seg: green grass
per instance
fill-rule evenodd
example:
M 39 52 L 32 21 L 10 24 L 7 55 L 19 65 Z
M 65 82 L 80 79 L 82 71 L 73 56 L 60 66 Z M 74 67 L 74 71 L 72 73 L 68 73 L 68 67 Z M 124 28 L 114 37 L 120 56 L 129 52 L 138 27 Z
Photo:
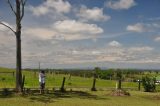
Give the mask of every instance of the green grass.
M 118 97 L 109 95 L 111 91 L 109 88 L 115 88 L 116 84 L 116 81 L 97 79 L 96 87 L 99 90 L 95 92 L 91 92 L 90 89 L 92 85 L 92 82 L 93 78 L 88 78 L 78 77 L 72 76 L 69 80 L 69 75 L 55 74 L 46 74 L 46 86 L 47 88 L 60 87 L 63 77 L 66 77 L 66 81 L 65 86 L 67 88 L 68 92 L 64 93 L 49 91 L 51 92 L 48 94 L 41 95 L 37 93 L 22 96 L 15 94 L 14 94 L 7 96 L 3 96 L 1 92 L 0 95 L 0 106 L 160 106 L 160 93 L 149 93 L 141 91 L 133 91 L 129 90 L 131 96 Z M 6 73 L 8 74 L 2 73 L 0 75 L 0 88 L 14 88 L 15 86 L 15 76 L 12 75 L 14 74 Z M 25 83 L 25 87 L 39 87 L 38 77 L 38 73 L 23 71 L 23 75 L 25 75 L 26 79 Z M 123 88 L 130 87 L 134 87 L 132 88 L 138 89 L 138 83 L 130 82 L 123 82 L 122 85 Z M 15 70 L 10 69 L 0 68 L 0 72 L 12 72 Z M 72 87 L 72 93 L 70 90 Z M 158 85 L 158 89 L 160 88 Z
M 5 97 L 0 96 L 0 106 L 160 106 L 160 100 L 156 98 L 157 96 L 157 94 L 159 98 L 160 96 L 158 93 L 150 93 L 135 91 L 130 91 L 131 95 L 132 96 L 126 97 L 128 96 L 121 97 L 111 96 L 109 95 L 110 91 L 100 91 L 94 92 L 88 91 L 80 92 L 76 91 L 78 92 L 57 93 L 46 94 L 42 95 L 38 94 L 21 96 L 15 96 L 15 95 L 7 97 L 3 98 Z
M 60 87 L 63 79 L 63 77 L 67 77 L 66 78 L 65 86 L 71 88 L 75 88 L 79 87 L 84 88 L 91 88 L 93 80 L 93 78 L 87 78 L 71 76 L 70 80 L 69 77 L 69 75 L 57 74 L 46 74 L 46 87 L 52 88 L 55 87 Z M 0 73 L 0 88 L 5 88 L 3 87 L 11 88 L 15 87 L 15 75 L 14 77 L 12 73 Z M 23 76 L 24 74 L 26 79 L 25 82 L 25 87 L 39 87 L 38 76 L 38 72 L 34 73 L 36 72 L 23 71 Z M 108 80 L 97 79 L 96 84 L 97 87 L 100 88 L 115 88 L 116 84 L 116 81 L 112 81 Z M 138 84 L 133 82 L 125 82 L 121 84 L 123 85 L 121 86 L 126 87 L 133 87 L 137 88 Z M 11 69 L 0 68 L 0 72 L 11 72 L 16 71 Z

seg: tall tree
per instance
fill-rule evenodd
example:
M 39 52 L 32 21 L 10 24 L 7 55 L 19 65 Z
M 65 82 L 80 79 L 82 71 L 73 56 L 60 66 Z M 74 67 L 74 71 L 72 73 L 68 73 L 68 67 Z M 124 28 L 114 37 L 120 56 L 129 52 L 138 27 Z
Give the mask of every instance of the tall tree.
M 23 86 L 22 88 L 22 68 L 21 64 L 22 66 L 21 61 L 21 22 L 24 16 L 24 9 L 26 2 L 26 0 L 14 0 L 14 3 L 13 1 L 13 0 L 6 0 L 10 8 L 14 14 L 16 18 L 16 27 L 15 29 L 17 30 L 15 30 L 8 25 L 2 22 L 0 22 L 1 25 L 3 25 L 8 28 L 13 32 L 16 37 L 16 91 L 18 92 L 22 92 L 23 88 L 22 90 Z M 14 4 L 16 5 L 14 7 L 13 3 Z

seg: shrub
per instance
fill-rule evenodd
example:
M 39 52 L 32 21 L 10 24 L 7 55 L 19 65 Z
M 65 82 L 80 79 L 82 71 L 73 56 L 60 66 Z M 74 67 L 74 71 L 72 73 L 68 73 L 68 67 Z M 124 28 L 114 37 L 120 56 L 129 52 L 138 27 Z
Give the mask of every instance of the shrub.
M 156 81 L 155 78 L 151 78 L 147 76 L 146 76 L 142 78 L 142 84 L 144 87 L 145 92 L 154 92 L 156 88 L 155 81 Z

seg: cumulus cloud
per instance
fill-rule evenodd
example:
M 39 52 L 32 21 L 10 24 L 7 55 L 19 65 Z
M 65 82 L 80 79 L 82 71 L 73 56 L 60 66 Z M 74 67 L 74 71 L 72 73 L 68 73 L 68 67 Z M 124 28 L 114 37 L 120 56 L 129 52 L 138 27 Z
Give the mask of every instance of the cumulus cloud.
M 118 47 L 122 46 L 121 45 L 118 41 L 111 41 L 110 43 L 109 41 L 109 46 Z
M 30 8 L 28 9 L 32 11 L 33 15 L 38 16 L 45 15 L 49 13 L 52 13 L 54 11 L 58 13 L 66 13 L 70 12 L 71 8 L 71 4 L 67 1 L 61 0 L 48 0 L 44 2 L 40 5 L 36 7 L 32 6 L 27 7 Z
M 24 30 L 24 34 L 36 37 L 40 38 L 38 39 L 47 40 L 51 39 L 58 40 L 64 40 L 68 41 L 73 40 L 92 39 L 93 39 L 97 36 L 99 36 L 103 33 L 103 29 L 95 24 L 90 24 L 82 22 L 81 22 L 74 20 L 64 20 L 62 21 L 57 21 L 55 22 L 51 25 L 47 27 L 38 27 L 40 26 L 33 27 L 29 27 Z
M 98 34 L 103 33 L 103 29 L 99 27 L 95 24 L 89 24 L 81 22 L 79 22 L 75 20 L 66 20 L 62 21 L 57 21 L 52 27 L 58 31 L 58 32 L 67 33 L 73 33 L 71 34 L 76 33 L 92 34 Z
M 160 29 L 160 24 L 158 23 L 135 23 L 137 24 L 129 25 L 127 26 L 126 30 L 134 32 L 140 32 L 138 33 L 145 32 L 152 32 Z
M 90 9 L 85 6 L 81 6 L 80 11 L 79 9 L 79 13 L 77 13 L 77 16 L 83 21 L 93 20 L 94 21 L 107 21 L 112 18 L 110 17 L 112 16 L 106 15 L 103 13 L 103 8 L 93 7 L 95 8 Z
M 106 4 L 107 7 L 117 10 L 128 9 L 136 5 L 135 1 L 133 0 L 118 0 L 116 1 L 108 1 Z
M 56 32 L 49 28 L 41 28 L 35 27 L 37 28 L 27 28 L 24 33 L 27 35 L 29 35 L 33 36 L 38 37 L 45 40 L 50 39 L 52 39 L 53 36 L 56 36 Z
M 137 23 L 133 25 L 128 25 L 126 29 L 129 31 L 136 32 L 143 32 L 147 31 L 147 30 L 144 25 L 145 24 L 139 23 Z

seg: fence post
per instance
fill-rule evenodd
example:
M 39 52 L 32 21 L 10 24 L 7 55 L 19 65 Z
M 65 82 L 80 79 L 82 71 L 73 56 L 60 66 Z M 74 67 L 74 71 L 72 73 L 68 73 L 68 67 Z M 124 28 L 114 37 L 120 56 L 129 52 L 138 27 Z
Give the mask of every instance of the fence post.
M 13 76 L 14 78 L 15 74 L 13 71 Z
M 96 78 L 93 79 L 93 84 L 91 90 L 92 91 L 96 91 L 95 85 L 96 83 Z
M 64 92 L 65 90 L 64 86 L 65 84 L 65 79 L 67 78 L 63 77 L 63 80 L 62 85 L 60 89 L 60 91 Z
M 21 89 L 22 87 L 22 92 L 23 92 L 25 80 L 25 75 L 23 75 L 22 80 Z
M 138 80 L 138 89 L 140 92 L 141 87 L 140 89 L 141 85 L 141 81 L 139 80 Z

